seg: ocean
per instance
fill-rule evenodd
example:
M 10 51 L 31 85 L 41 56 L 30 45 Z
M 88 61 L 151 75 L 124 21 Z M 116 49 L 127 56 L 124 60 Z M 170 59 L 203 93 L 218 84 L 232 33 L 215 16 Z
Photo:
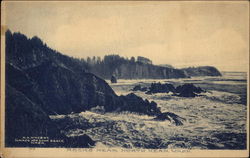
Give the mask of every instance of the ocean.
M 50 115 L 51 119 L 58 122 L 67 118 L 70 122 L 70 128 L 65 127 L 62 132 L 69 136 L 77 136 L 86 134 L 97 142 L 95 148 L 104 148 L 108 147 L 119 148 L 175 149 L 177 148 L 190 149 L 246 149 L 247 126 L 247 73 L 239 72 L 223 72 L 222 77 L 197 77 L 177 79 L 169 79 L 155 80 L 151 79 L 137 80 L 118 80 L 118 83 L 111 83 L 107 81 L 109 84 L 118 95 L 124 95 L 132 93 L 131 89 L 136 85 L 140 85 L 149 87 L 152 82 L 170 83 L 176 86 L 186 83 L 192 83 L 196 86 L 198 86 L 207 91 L 194 98 L 185 98 L 171 95 L 173 93 L 161 93 L 149 95 L 139 91 L 133 92 L 137 95 L 145 99 L 156 102 L 163 112 L 171 112 L 176 114 L 185 119 L 182 126 L 178 126 L 168 121 L 155 121 L 152 116 L 143 115 L 129 112 L 115 113 L 100 113 L 92 111 L 88 111 L 67 115 Z

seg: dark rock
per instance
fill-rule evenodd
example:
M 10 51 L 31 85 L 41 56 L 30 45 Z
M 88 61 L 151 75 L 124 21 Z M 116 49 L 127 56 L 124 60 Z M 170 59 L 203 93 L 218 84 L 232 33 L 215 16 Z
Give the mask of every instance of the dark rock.
M 60 125 L 54 123 L 40 106 L 36 104 L 27 98 L 24 94 L 7 84 L 6 85 L 6 96 L 5 129 L 5 143 L 6 147 L 92 147 L 96 143 L 89 136 L 85 135 L 77 137 L 71 138 L 73 137 L 67 137 L 60 132 Z M 57 143 L 51 143 L 51 142 L 43 144 L 33 144 L 29 142 L 21 141 L 15 141 L 15 139 L 21 139 L 24 137 L 47 137 L 50 139 L 59 140 L 63 140 L 63 142 Z
M 167 120 L 171 122 L 175 123 L 176 126 L 179 126 L 184 124 L 181 122 L 185 121 L 185 119 L 173 113 L 169 112 L 164 112 L 166 113 L 160 113 L 159 116 L 158 114 L 156 118 L 153 119 L 161 121 Z
M 144 92 L 147 91 L 148 88 L 146 87 L 142 87 L 140 91 Z
M 178 96 L 183 97 L 195 97 L 196 95 L 194 92 L 189 89 L 186 89 L 182 91 Z
M 25 142 L 21 142 L 19 143 L 15 142 L 15 138 L 21 138 L 24 136 L 30 136 L 28 137 L 35 136 L 42 136 L 57 137 L 59 133 L 56 125 L 53 124 L 47 114 L 38 106 L 30 100 L 22 93 L 18 91 L 14 88 L 7 84 L 6 85 L 6 94 L 5 119 L 5 135 L 6 146 L 10 146 L 8 147 L 14 146 L 14 144 L 19 144 L 20 146 L 25 145 Z
M 146 100 L 144 100 L 140 97 L 139 97 L 133 93 L 131 93 L 125 96 L 120 96 L 121 101 L 118 109 L 121 109 L 118 111 L 128 111 L 140 113 L 145 114 L 152 115 L 156 115 L 160 113 L 160 109 L 158 108 L 156 103 L 152 101 L 153 102 L 149 102 L 146 98 Z
M 179 85 L 176 89 L 176 92 L 179 93 L 178 96 L 183 97 L 193 97 L 197 96 L 196 93 L 206 92 L 199 87 L 197 87 L 192 84 L 185 84 L 180 86 Z
M 74 71 L 65 67 L 60 66 L 53 62 L 47 62 L 38 66 L 26 70 L 27 74 L 37 83 L 38 94 L 43 102 L 42 106 L 45 111 L 50 114 L 68 114 L 72 112 L 81 112 L 89 109 L 98 105 L 101 106 L 108 106 L 109 101 L 109 97 L 117 97 L 113 90 L 108 85 L 105 81 L 92 74 L 83 72 L 81 73 L 74 72 Z
M 30 78 L 26 72 L 11 64 L 7 63 L 6 64 L 6 83 L 13 88 L 22 93 L 26 97 L 34 103 L 41 107 L 42 107 L 42 101 L 39 95 L 38 85 L 36 84 L 32 78 Z M 7 87 L 6 89 L 6 94 L 9 89 Z
M 131 90 L 134 91 L 140 91 L 144 92 L 147 91 L 147 87 L 141 87 L 141 85 L 137 85 Z
M 117 80 L 115 76 L 111 76 L 111 83 L 117 83 Z
M 174 93 L 175 92 L 175 88 L 172 84 L 164 83 L 166 84 L 156 83 L 152 83 L 150 87 L 149 86 L 149 91 L 146 92 L 146 94 L 159 93 L 167 93 L 172 92 Z

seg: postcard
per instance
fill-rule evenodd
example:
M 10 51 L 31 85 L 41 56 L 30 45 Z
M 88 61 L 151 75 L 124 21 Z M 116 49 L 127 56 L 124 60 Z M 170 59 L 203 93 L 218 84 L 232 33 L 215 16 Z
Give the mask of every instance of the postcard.
M 1 12 L 1 152 L 2 158 L 37 157 L 177 157 L 249 157 L 249 151 L 249 5 L 249 1 L 2 1 Z

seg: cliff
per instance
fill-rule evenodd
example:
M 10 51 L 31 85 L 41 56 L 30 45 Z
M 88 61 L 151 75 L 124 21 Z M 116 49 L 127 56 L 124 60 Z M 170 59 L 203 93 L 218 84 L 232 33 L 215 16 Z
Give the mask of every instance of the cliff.
M 167 65 L 155 65 L 151 64 L 151 61 L 147 61 L 150 59 L 140 57 L 136 62 L 134 56 L 133 58 L 132 56 L 130 60 L 119 56 L 120 55 L 106 55 L 102 61 L 99 57 L 93 57 L 93 59 L 88 58 L 88 71 L 104 79 L 109 79 L 113 76 L 114 76 L 118 79 L 158 79 L 181 78 L 185 78 L 195 76 L 217 76 L 221 75 L 219 71 L 214 67 L 208 66 L 204 66 L 200 67 L 192 68 L 177 69 L 171 66 Z
M 179 78 L 184 78 L 188 77 L 184 72 L 183 70 L 176 69 L 169 67 L 153 65 L 151 61 L 147 61 L 150 59 L 139 57 L 138 58 L 136 62 L 134 56 L 133 58 L 132 56 L 130 60 L 119 56 L 120 55 L 106 55 L 103 60 L 94 61 L 89 58 L 87 63 L 89 64 L 89 71 L 104 79 L 109 79 L 113 76 L 114 76 L 119 79 L 158 79 Z
M 221 76 L 221 74 L 217 68 L 210 66 L 202 66 L 198 67 L 192 67 L 180 69 L 182 70 L 189 76 Z
M 184 71 L 172 68 L 163 67 L 149 64 L 138 63 L 136 62 L 134 63 L 122 64 L 114 70 L 114 74 L 117 78 L 128 79 L 159 79 L 178 78 L 184 78 L 188 77 L 184 72 Z

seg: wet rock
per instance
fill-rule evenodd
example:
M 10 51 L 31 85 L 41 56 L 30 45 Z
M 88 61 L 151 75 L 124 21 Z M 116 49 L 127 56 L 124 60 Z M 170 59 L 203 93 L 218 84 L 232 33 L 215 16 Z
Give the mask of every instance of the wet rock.
M 119 107 L 120 111 L 128 111 L 140 113 L 151 115 L 157 115 L 161 113 L 159 108 L 158 108 L 156 103 L 154 101 L 150 102 L 146 99 L 147 100 L 144 100 L 140 97 L 134 94 L 135 93 L 131 93 L 125 96 L 120 96 L 121 101 Z
M 185 119 L 173 113 L 169 112 L 163 112 L 165 113 L 161 113 L 154 118 L 154 120 L 157 120 L 162 121 L 167 120 L 173 123 L 177 126 L 183 125 L 183 123 L 181 122 L 185 121 Z
M 115 76 L 111 76 L 111 83 L 117 83 L 117 80 Z
M 206 92 L 199 87 L 197 87 L 192 84 L 185 84 L 180 86 L 179 85 L 176 89 L 176 92 L 179 93 L 178 96 L 183 97 L 194 97 L 198 95 L 195 93 L 198 93 Z
M 172 84 L 164 83 L 166 84 L 156 83 L 152 83 L 150 87 L 149 86 L 149 91 L 146 92 L 146 94 L 159 93 L 164 93 L 175 92 L 175 88 Z
M 131 90 L 134 91 L 140 91 L 144 92 L 147 91 L 147 87 L 141 87 L 141 85 L 137 85 Z

